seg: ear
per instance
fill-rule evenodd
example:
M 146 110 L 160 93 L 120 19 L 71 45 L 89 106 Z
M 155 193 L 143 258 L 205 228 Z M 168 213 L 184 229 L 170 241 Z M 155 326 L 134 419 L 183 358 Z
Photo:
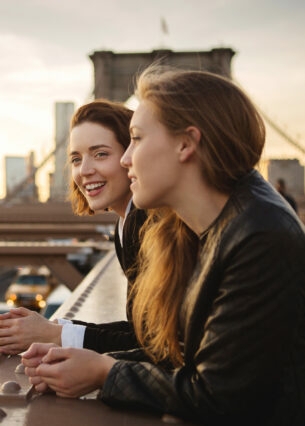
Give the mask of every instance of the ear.
M 179 158 L 181 162 L 184 162 L 189 160 L 193 155 L 196 151 L 196 150 L 201 138 L 201 133 L 199 129 L 197 127 L 193 126 L 189 126 L 181 137 L 181 141 L 179 145 Z

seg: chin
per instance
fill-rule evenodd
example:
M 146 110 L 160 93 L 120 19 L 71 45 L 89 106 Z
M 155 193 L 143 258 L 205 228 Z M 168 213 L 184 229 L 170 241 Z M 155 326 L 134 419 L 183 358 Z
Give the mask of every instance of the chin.
M 144 198 L 136 197 L 134 194 L 133 198 L 133 202 L 136 207 L 140 209 L 152 209 L 158 207 L 155 203 Z
M 107 210 L 107 206 L 102 205 L 97 203 L 92 203 L 90 204 L 89 205 L 90 209 L 94 211 L 95 212 L 103 212 L 106 208 Z
M 136 207 L 140 209 L 144 209 L 147 208 L 146 204 L 140 198 L 135 196 L 134 194 L 133 196 L 133 202 Z

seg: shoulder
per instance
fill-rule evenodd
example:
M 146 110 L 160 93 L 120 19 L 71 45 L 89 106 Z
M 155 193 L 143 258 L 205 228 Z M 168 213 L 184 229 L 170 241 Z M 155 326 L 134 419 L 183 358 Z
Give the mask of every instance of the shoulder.
M 295 200 L 291 195 L 287 194 L 286 193 L 285 198 L 287 201 L 296 212 L 297 210 L 297 205 Z
M 255 173 L 253 177 L 245 182 L 236 189 L 230 198 L 229 203 L 227 216 L 229 217 L 226 227 L 223 231 L 222 242 L 226 243 L 230 246 L 238 244 L 247 239 L 256 235 L 264 235 L 264 238 L 271 239 L 276 243 L 287 240 L 292 243 L 297 234 L 299 240 L 305 248 L 305 230 L 304 226 L 297 216 L 272 186 L 262 178 L 259 174 Z

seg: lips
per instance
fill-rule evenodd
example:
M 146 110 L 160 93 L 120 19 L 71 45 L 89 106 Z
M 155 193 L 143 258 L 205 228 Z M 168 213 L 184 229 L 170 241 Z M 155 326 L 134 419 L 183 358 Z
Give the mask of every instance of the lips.
M 98 183 L 92 183 L 84 185 L 85 188 L 87 192 L 90 192 L 100 188 L 106 185 L 105 184 L 105 183 L 100 182 Z
M 134 193 L 136 189 L 137 185 L 136 186 L 137 180 L 135 177 L 132 177 L 130 180 L 131 184 L 130 182 L 130 190 Z
M 134 176 L 130 173 L 128 173 L 128 178 L 130 179 L 131 183 L 134 183 L 136 181 L 136 177 Z

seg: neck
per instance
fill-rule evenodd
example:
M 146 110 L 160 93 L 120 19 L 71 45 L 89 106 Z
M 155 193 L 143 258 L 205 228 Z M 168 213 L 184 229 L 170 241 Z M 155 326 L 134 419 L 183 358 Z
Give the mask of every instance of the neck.
M 132 197 L 132 195 L 131 194 L 127 194 L 129 195 L 125 197 L 125 199 L 116 206 L 112 207 L 112 210 L 122 218 L 124 219 L 125 217 L 127 207 Z
M 177 214 L 198 236 L 208 228 L 220 214 L 230 195 L 214 190 L 216 189 L 209 187 L 201 182 L 200 184 L 194 186 L 194 185 L 185 192 L 181 198 L 181 205 L 177 204 L 175 209 Z

